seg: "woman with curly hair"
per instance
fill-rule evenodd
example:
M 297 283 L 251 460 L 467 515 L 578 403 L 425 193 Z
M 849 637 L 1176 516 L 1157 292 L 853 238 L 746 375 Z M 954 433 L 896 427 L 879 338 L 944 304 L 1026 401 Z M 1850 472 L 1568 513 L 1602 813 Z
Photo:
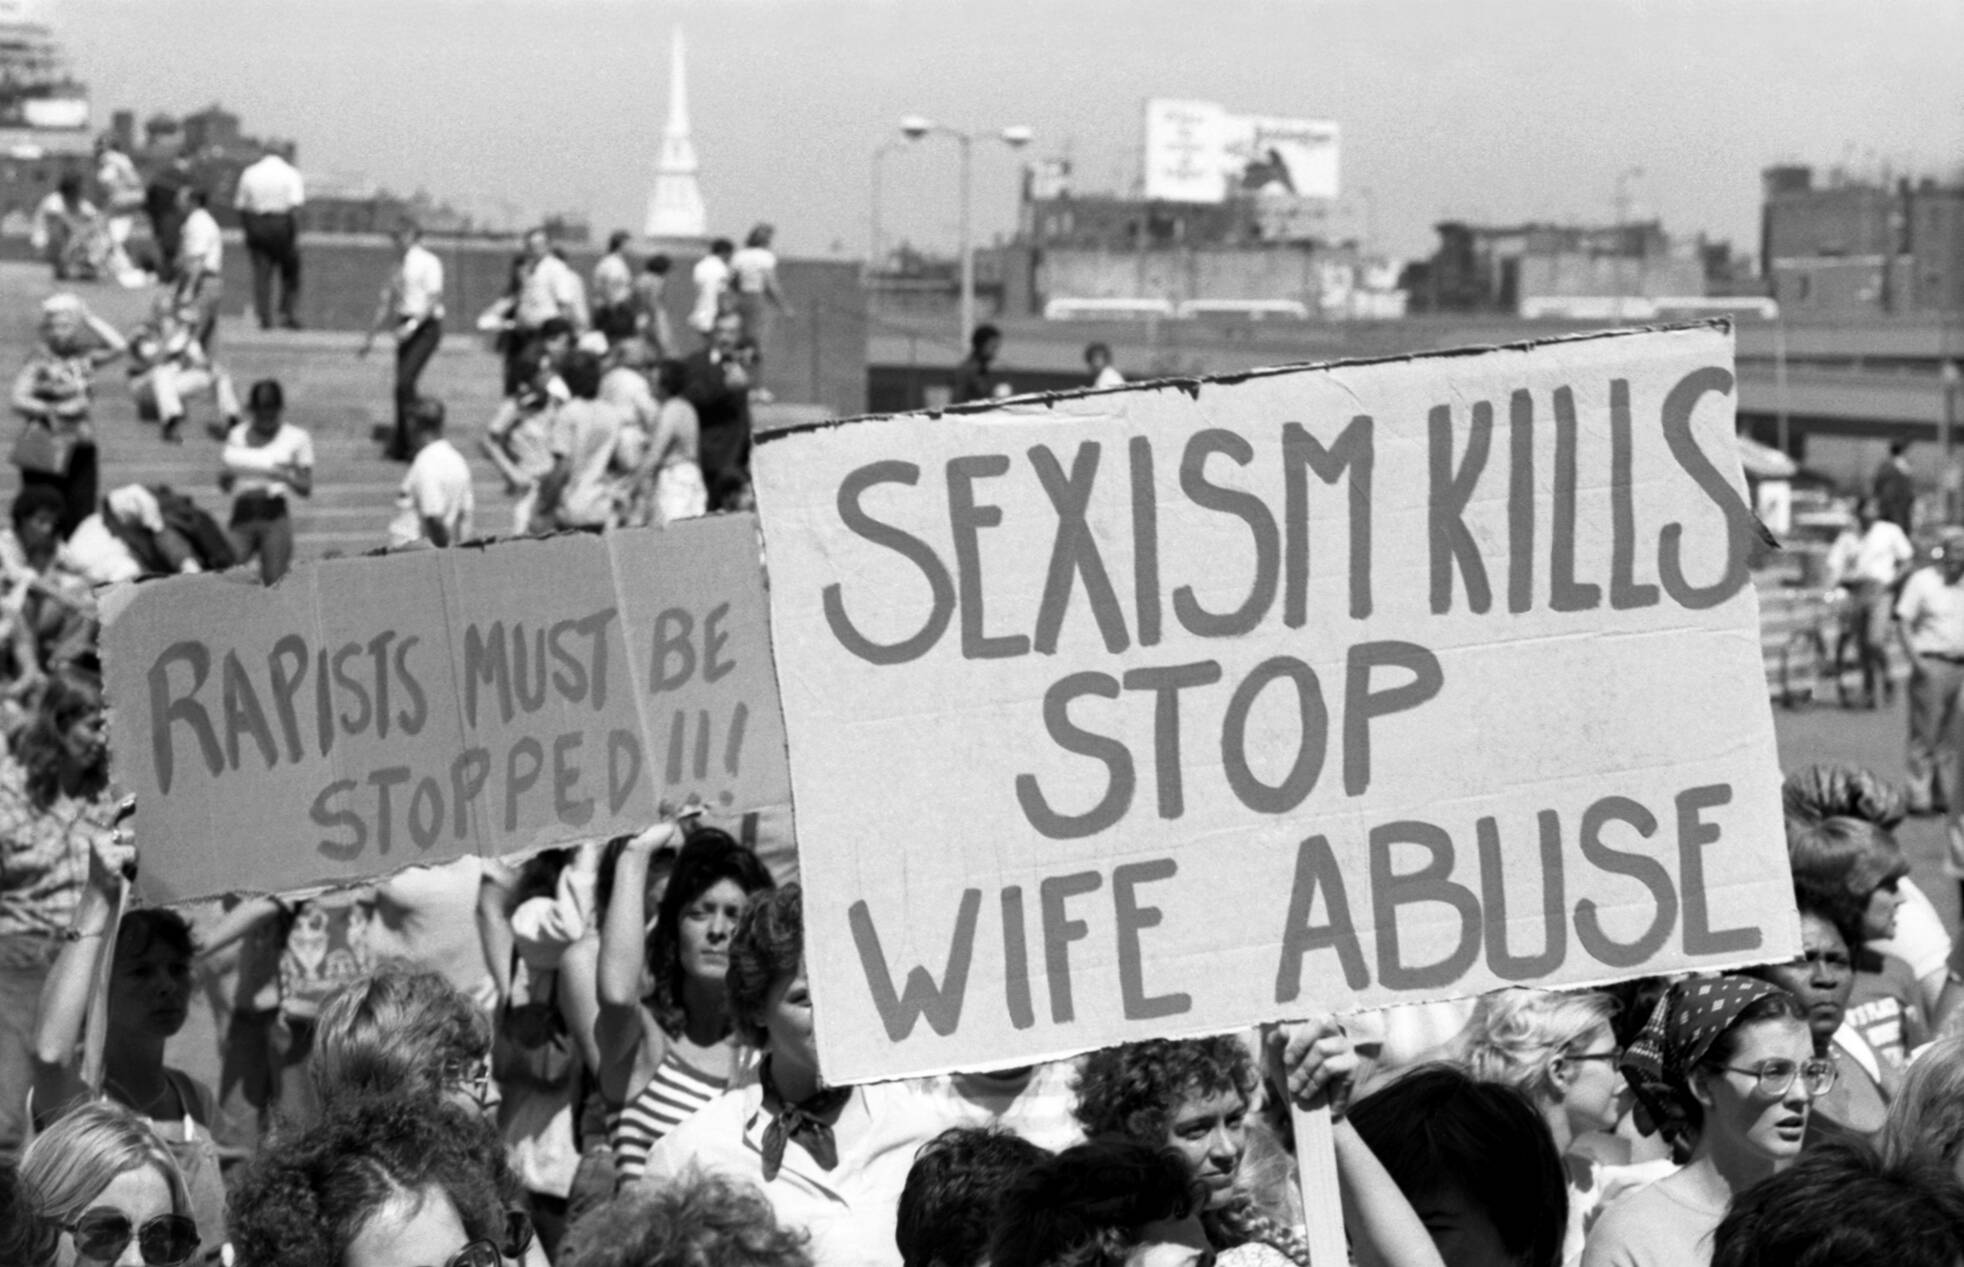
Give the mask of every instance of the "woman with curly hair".
M 507 1204 L 517 1186 L 495 1131 L 481 1117 L 456 1104 L 422 1095 L 341 1098 L 311 1127 L 272 1139 L 244 1169 L 234 1193 L 234 1239 L 239 1267 L 497 1267 L 526 1255 L 531 1243 L 529 1224 Z
M 598 971 L 599 1009 L 594 1029 L 599 1058 L 598 1084 L 606 1105 L 619 1108 L 608 1129 L 621 1181 L 639 1177 L 651 1147 L 713 1097 L 738 1081 L 747 1060 L 732 1024 L 725 982 L 731 937 L 754 896 L 772 889 L 773 879 L 757 856 L 721 830 L 699 827 L 685 833 L 674 821 L 665 821 L 627 841 L 614 866 L 602 925 Z M 652 928 L 644 920 L 649 860 L 663 847 L 680 847 Z
M 1157 1147 L 1171 1148 L 1184 1158 L 1207 1195 L 1200 1217 L 1213 1247 L 1220 1251 L 1246 1251 L 1220 1261 L 1254 1264 L 1279 1261 L 1308 1262 L 1304 1239 L 1258 1211 L 1255 1198 L 1243 1182 L 1242 1163 L 1247 1152 L 1249 1113 L 1260 1084 L 1252 1056 L 1238 1037 L 1217 1036 L 1183 1040 L 1150 1040 L 1096 1052 L 1085 1059 L 1077 1083 L 1077 1116 L 1088 1136 L 1117 1135 Z
M 754 1186 L 722 1176 L 695 1174 L 661 1187 L 636 1185 L 584 1217 L 573 1229 L 559 1267 L 698 1267 L 703 1263 L 721 1267 L 813 1267 L 804 1233 L 780 1226 L 771 1205 Z
M 146 1122 L 130 1109 L 105 1100 L 79 1105 L 40 1134 L 21 1155 L 18 1179 L 37 1204 L 40 1220 L 60 1231 L 54 1261 L 79 1267 L 98 1267 L 138 1261 L 157 1267 L 171 1267 L 218 1258 L 219 1242 L 202 1235 L 186 1185 L 169 1151 Z
M 782 1224 L 809 1233 L 816 1267 L 900 1267 L 894 1228 L 907 1176 L 918 1151 L 946 1127 L 957 1125 L 930 1087 L 916 1081 L 829 1088 L 819 1076 L 804 958 L 801 888 L 792 882 L 761 895 L 750 905 L 729 944 L 728 1002 L 741 1040 L 763 1052 L 756 1079 L 717 1097 L 660 1141 L 648 1155 L 643 1185 L 673 1184 L 697 1168 L 756 1184 Z

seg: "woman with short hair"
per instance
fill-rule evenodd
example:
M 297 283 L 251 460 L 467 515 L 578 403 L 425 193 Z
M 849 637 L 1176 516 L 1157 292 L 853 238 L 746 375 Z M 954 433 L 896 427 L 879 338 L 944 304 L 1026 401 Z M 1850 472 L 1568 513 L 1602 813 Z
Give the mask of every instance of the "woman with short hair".
M 77 1106 L 47 1128 L 27 1148 L 20 1159 L 20 1180 L 35 1197 L 41 1217 L 60 1229 L 56 1261 L 78 1267 L 101 1267 L 133 1261 L 131 1248 L 148 1267 L 169 1267 L 217 1258 L 220 1243 L 201 1234 L 187 1187 L 170 1153 L 145 1120 L 124 1105 L 97 1100 Z

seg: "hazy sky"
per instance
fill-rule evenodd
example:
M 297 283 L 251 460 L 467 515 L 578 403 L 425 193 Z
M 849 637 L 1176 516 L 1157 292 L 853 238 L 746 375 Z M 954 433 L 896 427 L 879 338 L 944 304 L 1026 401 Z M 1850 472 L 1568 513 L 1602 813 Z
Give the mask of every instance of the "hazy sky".
M 1378 242 L 1399 253 L 1427 251 L 1436 219 L 1611 218 L 1617 173 L 1641 166 L 1629 187 L 1637 214 L 1662 214 L 1673 231 L 1707 230 L 1750 248 L 1757 233 L 1759 168 L 1780 159 L 1955 174 L 1964 162 L 1964 4 L 1943 0 L 881 0 L 42 0 L 93 92 L 101 121 L 117 106 L 181 112 L 221 100 L 254 130 L 297 139 L 305 169 L 365 174 L 402 191 L 419 187 L 495 214 L 587 207 L 599 229 L 641 226 L 665 108 L 669 30 L 686 29 L 694 135 L 713 228 L 738 234 L 755 219 L 775 220 L 791 253 L 865 252 L 873 153 L 908 112 L 979 130 L 1026 123 L 1038 134 L 1032 155 L 1070 154 L 1081 190 L 1127 189 L 1138 178 L 1143 101 L 1152 95 L 1216 99 L 1242 111 L 1336 119 L 1342 127 L 1343 175 L 1356 233 L 1373 203 Z M 953 143 L 931 140 L 886 158 L 882 215 L 889 235 L 944 246 L 955 238 L 957 162 Z M 976 217 L 984 235 L 1013 226 L 1018 158 L 994 143 L 976 146 Z

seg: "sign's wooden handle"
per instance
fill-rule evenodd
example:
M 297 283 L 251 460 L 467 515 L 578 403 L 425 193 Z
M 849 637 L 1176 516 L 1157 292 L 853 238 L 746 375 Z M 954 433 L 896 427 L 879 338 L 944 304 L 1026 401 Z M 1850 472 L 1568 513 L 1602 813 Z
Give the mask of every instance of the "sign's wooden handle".
M 1335 1152 L 1333 1118 L 1328 1106 L 1305 1110 L 1292 1102 L 1290 1106 L 1311 1267 L 1349 1267 L 1350 1258 L 1344 1228 Z
M 101 1094 L 104 1077 L 105 1050 L 108 1025 L 108 999 L 114 970 L 116 938 L 128 904 L 130 885 L 128 877 L 118 877 L 114 919 L 110 924 L 105 937 L 97 948 L 98 958 L 93 979 L 84 1039 L 81 1078 L 92 1094 Z

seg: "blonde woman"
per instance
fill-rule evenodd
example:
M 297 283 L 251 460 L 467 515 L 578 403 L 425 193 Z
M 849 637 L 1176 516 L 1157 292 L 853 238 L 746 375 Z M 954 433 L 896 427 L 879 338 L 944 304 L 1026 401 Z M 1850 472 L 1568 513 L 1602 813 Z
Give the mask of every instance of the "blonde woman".
M 1628 1104 L 1627 1084 L 1616 1066 L 1621 1053 L 1610 1023 L 1618 1004 L 1609 994 L 1591 991 L 1564 992 L 1512 987 L 1483 996 L 1459 1042 L 1459 1057 L 1475 1079 L 1507 1085 L 1523 1093 L 1543 1116 L 1563 1157 L 1569 1196 L 1569 1219 L 1562 1262 L 1579 1263 L 1585 1237 L 1612 1189 L 1618 1193 L 1671 1168 L 1604 1166 L 1578 1139 L 1613 1132 Z
M 1913 1061 L 1901 1089 L 1890 1105 L 1876 1143 L 1886 1165 L 1893 1167 L 1907 1164 L 1920 1157 L 1939 1162 L 1953 1171 L 1964 1183 L 1964 1036 L 1952 1035 L 1934 1042 Z
M 20 1159 L 20 1177 L 37 1199 L 42 1217 L 61 1228 L 57 1261 L 77 1267 L 101 1267 L 139 1260 L 151 1267 L 169 1267 L 218 1259 L 219 1245 L 202 1243 L 186 1186 L 170 1153 L 143 1117 L 111 1101 L 83 1103 L 60 1118 L 28 1146 Z

